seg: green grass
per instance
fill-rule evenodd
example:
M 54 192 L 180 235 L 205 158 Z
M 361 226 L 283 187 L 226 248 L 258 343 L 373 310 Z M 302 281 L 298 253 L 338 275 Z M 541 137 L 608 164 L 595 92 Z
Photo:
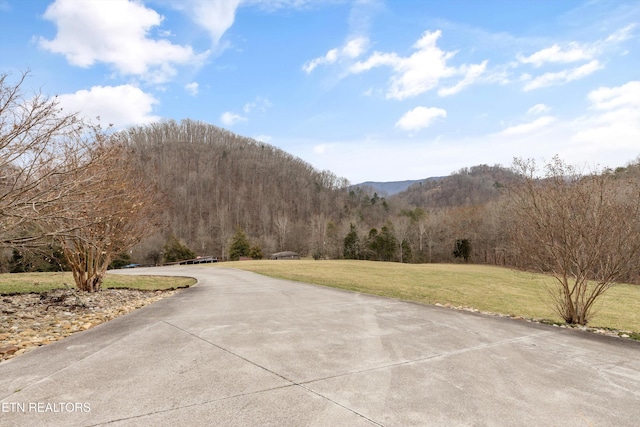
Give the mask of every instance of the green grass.
M 299 260 L 295 261 L 247 261 L 221 264 L 274 277 L 310 283 L 423 303 L 474 308 L 483 311 L 559 323 L 563 323 L 562 319 L 554 312 L 548 291 L 555 283 L 552 277 L 493 266 L 450 264 L 406 264 L 363 261 L 326 261 Z M 640 286 L 628 285 L 615 285 L 601 299 L 597 310 L 590 320 L 589 326 L 629 331 L 640 332 Z
M 74 288 L 75 284 L 71 273 L 66 272 L 64 273 L 32 273 L 0 274 L 0 295 L 14 294 L 19 293 L 37 293 L 44 292 L 55 289 L 65 288 L 64 283 Z M 195 279 L 183 277 L 135 276 L 111 275 L 107 273 L 102 288 L 126 288 L 144 290 L 163 290 L 186 287 L 195 284 Z

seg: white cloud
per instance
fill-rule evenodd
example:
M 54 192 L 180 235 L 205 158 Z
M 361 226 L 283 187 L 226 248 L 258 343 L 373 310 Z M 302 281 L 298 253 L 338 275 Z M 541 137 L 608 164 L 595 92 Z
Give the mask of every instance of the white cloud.
M 316 68 L 321 65 L 325 65 L 332 64 L 343 58 L 353 59 L 358 57 L 368 49 L 369 43 L 369 39 L 363 36 L 360 36 L 349 39 L 342 47 L 330 49 L 324 56 L 318 57 L 306 62 L 302 67 L 303 71 L 309 74 Z
M 258 135 L 254 137 L 254 139 L 261 142 L 268 143 L 272 140 L 272 137 L 268 135 Z
M 357 37 L 348 41 L 342 49 L 342 53 L 346 56 L 350 58 L 357 58 L 367 50 L 369 45 L 369 40 L 365 37 Z
M 39 38 L 39 44 L 43 49 L 64 55 L 70 64 L 82 67 L 89 67 L 98 62 L 109 64 L 122 74 L 140 76 L 148 81 L 156 83 L 166 82 L 176 74 L 175 65 L 200 64 L 209 53 L 196 54 L 190 46 L 175 45 L 164 39 L 155 40 L 149 37 L 149 30 L 162 24 L 163 17 L 153 10 L 145 7 L 142 3 L 125 0 L 95 1 L 57 0 L 47 8 L 44 18 L 54 22 L 57 27 L 57 34 L 53 40 Z
M 237 10 L 240 6 L 256 6 L 267 11 L 274 11 L 279 9 L 288 8 L 299 9 L 313 3 L 316 0 L 182 0 L 178 1 L 172 0 L 161 0 L 171 7 L 184 13 L 196 24 L 207 31 L 214 45 L 219 44 L 222 37 L 227 30 L 233 26 Z
M 636 24 L 631 24 L 624 27 L 610 35 L 605 41 L 606 42 L 616 43 L 624 41 L 631 38 L 631 34 L 632 30 L 636 27 Z
M 569 43 L 568 47 L 565 49 L 556 44 L 548 48 L 538 51 L 527 57 L 520 55 L 517 57 L 520 62 L 526 64 L 531 64 L 535 67 L 540 67 L 547 63 L 568 63 L 592 59 L 595 53 L 592 49 L 583 47 L 575 43 Z
M 257 110 L 261 112 L 264 112 L 273 105 L 267 98 L 257 96 L 254 101 L 245 104 L 242 110 L 246 113 L 250 113 L 254 110 Z
M 446 52 L 437 47 L 436 43 L 441 35 L 441 30 L 432 32 L 426 31 L 418 41 L 413 45 L 415 52 L 407 57 L 400 56 L 394 52 L 388 53 L 375 52 L 366 60 L 357 62 L 350 67 L 350 73 L 361 73 L 380 66 L 390 66 L 394 72 L 390 80 L 390 86 L 385 97 L 400 100 L 419 95 L 438 86 L 442 79 L 458 75 L 464 75 L 463 80 L 453 87 L 441 89 L 441 96 L 453 94 L 472 83 L 483 73 L 486 66 L 486 61 L 480 64 L 463 65 L 458 68 L 448 66 L 447 63 L 457 52 Z
M 557 72 L 549 72 L 528 80 L 524 87 L 524 91 L 528 91 L 550 86 L 564 84 L 587 76 L 605 67 L 597 60 L 594 59 L 588 63 L 572 69 L 568 69 Z
M 316 0 L 242 0 L 242 5 L 254 5 L 268 11 L 273 11 L 284 8 L 303 8 L 311 4 L 319 2 Z
M 195 96 L 198 94 L 199 90 L 199 84 L 196 82 L 192 82 L 185 85 L 185 89 L 190 95 Z
M 640 134 L 640 81 L 631 81 L 623 85 L 616 87 L 602 87 L 589 93 L 587 99 L 592 103 L 591 108 L 597 112 L 578 121 L 578 131 L 572 136 L 572 141 L 581 144 L 594 151 L 601 151 L 619 149 L 638 152 L 640 146 L 638 138 Z
M 161 120 L 158 116 L 152 115 L 153 106 L 159 102 L 156 98 L 129 84 L 117 86 L 95 86 L 88 90 L 80 90 L 72 94 L 66 94 L 56 97 L 60 105 L 67 112 L 79 112 L 81 116 L 88 118 L 92 120 L 99 116 L 101 125 L 113 124 L 116 129 L 132 125 L 142 125 Z
M 616 46 L 631 37 L 631 33 L 636 24 L 632 24 L 618 30 L 611 34 L 606 38 L 587 43 L 571 42 L 563 46 L 556 43 L 549 47 L 540 50 L 528 56 L 517 55 L 518 64 L 528 64 L 538 68 L 551 64 L 559 64 L 582 63 L 581 65 L 559 71 L 545 73 L 535 77 L 528 73 L 522 73 L 520 80 L 526 83 L 523 90 L 528 91 L 544 87 L 564 84 L 587 76 L 599 70 L 604 68 L 603 61 L 597 59 L 602 55 L 616 51 Z
M 419 106 L 405 113 L 397 122 L 395 126 L 401 129 L 414 132 L 431 125 L 432 122 L 438 118 L 444 118 L 448 115 L 445 110 L 439 108 Z
M 537 119 L 532 122 L 518 125 L 507 128 L 500 132 L 500 135 L 508 136 L 529 134 L 533 132 L 541 129 L 547 126 L 552 123 L 557 119 L 551 116 L 544 116 Z
M 271 103 L 267 98 L 257 96 L 254 101 L 249 102 L 245 104 L 242 110 L 245 114 L 249 114 L 256 110 L 264 112 L 273 105 Z M 221 123 L 226 126 L 232 126 L 238 123 L 245 122 L 249 120 L 247 116 L 242 116 L 239 114 L 231 112 L 224 112 L 220 117 Z
M 551 109 L 550 107 L 544 104 L 540 103 L 531 107 L 527 112 L 527 114 L 532 115 L 537 115 L 549 112 Z
M 438 91 L 438 96 L 446 96 L 455 94 L 461 91 L 461 90 L 477 81 L 480 76 L 485 72 L 488 61 L 486 60 L 480 64 L 464 65 L 460 68 L 460 72 L 464 73 L 464 78 L 454 86 L 440 89 Z
M 323 155 L 333 151 L 334 145 L 335 144 L 317 144 L 319 145 L 314 145 L 312 150 L 314 154 Z
M 247 121 L 247 118 L 235 113 L 230 112 L 226 112 L 221 115 L 220 120 L 223 125 L 228 126 L 232 126 L 238 123 L 242 122 Z
M 640 81 L 631 81 L 621 86 L 612 88 L 604 87 L 597 89 L 589 93 L 588 98 L 592 104 L 593 108 L 601 110 L 609 110 L 617 108 L 626 107 L 640 108 Z
M 206 30 L 209 34 L 214 44 L 218 44 L 223 35 L 234 23 L 236 11 L 240 3 L 240 0 L 183 0 L 180 2 L 172 2 L 173 7 L 184 12 L 198 25 Z

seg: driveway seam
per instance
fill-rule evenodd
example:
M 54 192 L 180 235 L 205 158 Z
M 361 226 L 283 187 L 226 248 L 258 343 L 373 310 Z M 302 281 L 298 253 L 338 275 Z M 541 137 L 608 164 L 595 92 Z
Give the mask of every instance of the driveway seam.
M 380 370 L 419 363 L 434 360 L 441 359 L 449 356 L 453 356 L 479 350 L 490 348 L 522 341 L 527 341 L 528 339 L 540 337 L 554 334 L 556 332 L 541 332 L 541 333 L 497 341 L 493 343 L 488 343 L 447 352 L 436 354 L 421 358 L 408 360 L 369 368 L 360 370 L 347 372 L 335 375 L 299 382 L 300 385 L 310 384 L 331 379 L 339 378 L 361 373 L 372 372 Z
M 279 373 L 278 373 L 243 356 L 217 344 L 212 342 L 167 321 L 161 321 L 173 327 L 223 351 L 248 363 L 274 375 L 290 383 L 290 385 L 288 386 L 277 387 L 272 389 L 256 391 L 244 394 L 241 396 L 254 394 L 266 391 L 295 386 L 299 387 L 328 401 L 349 411 L 356 415 L 361 417 L 374 424 L 382 427 L 383 425 L 368 417 L 318 392 L 308 388 L 303 384 L 292 380 Z

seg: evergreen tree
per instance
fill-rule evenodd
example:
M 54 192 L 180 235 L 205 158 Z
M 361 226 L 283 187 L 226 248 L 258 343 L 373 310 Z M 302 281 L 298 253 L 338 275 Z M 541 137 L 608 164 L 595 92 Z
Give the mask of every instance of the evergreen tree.
M 261 247 L 257 245 L 256 245 L 250 248 L 249 255 L 252 259 L 263 259 L 264 255 Z
M 368 247 L 371 253 L 371 258 L 380 261 L 393 261 L 398 247 L 398 243 L 389 225 L 384 225 L 379 233 L 375 228 L 371 229 L 368 240 Z
M 250 255 L 250 244 L 244 231 L 239 227 L 237 227 L 236 232 L 232 239 L 230 248 L 229 249 L 229 256 L 230 260 L 235 261 L 239 260 L 240 257 L 246 257 Z
M 358 235 L 354 224 L 350 224 L 350 231 L 344 239 L 343 251 L 343 255 L 345 259 L 360 259 L 360 244 Z
M 383 261 L 393 261 L 398 247 L 398 243 L 390 227 L 386 225 L 381 228 L 381 232 L 377 235 L 379 255 L 379 259 Z
M 402 250 L 403 255 L 402 260 L 403 263 L 408 263 L 412 262 L 412 253 L 411 246 L 408 241 L 407 239 L 403 240 L 401 244 Z
M 164 246 L 164 262 L 168 263 L 181 261 L 196 258 L 196 254 L 190 249 L 185 245 L 178 240 L 173 234 L 167 240 Z
M 455 248 L 453 254 L 455 258 L 463 258 L 466 264 L 468 262 L 471 252 L 471 245 L 469 239 L 458 239 L 455 244 Z

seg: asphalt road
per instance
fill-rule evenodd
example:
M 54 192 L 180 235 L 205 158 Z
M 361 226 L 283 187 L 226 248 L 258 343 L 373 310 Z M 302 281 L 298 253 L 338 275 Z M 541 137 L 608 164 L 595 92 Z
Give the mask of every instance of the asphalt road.
M 184 266 L 129 270 L 125 273 L 196 276 L 198 285 L 132 313 L 0 364 L 0 426 L 72 426 L 77 425 L 152 426 L 439 426 L 640 426 L 640 343 L 561 328 L 422 305 L 264 277 L 248 272 L 212 266 Z

